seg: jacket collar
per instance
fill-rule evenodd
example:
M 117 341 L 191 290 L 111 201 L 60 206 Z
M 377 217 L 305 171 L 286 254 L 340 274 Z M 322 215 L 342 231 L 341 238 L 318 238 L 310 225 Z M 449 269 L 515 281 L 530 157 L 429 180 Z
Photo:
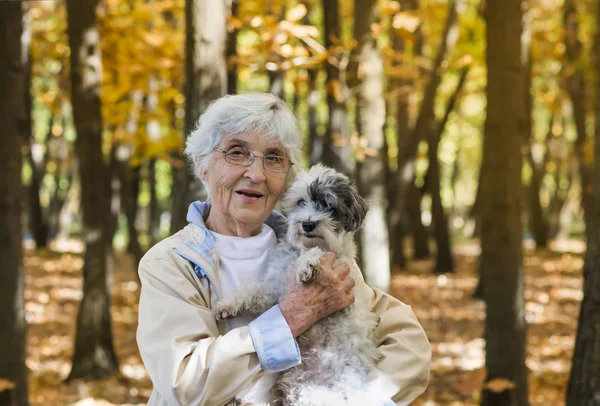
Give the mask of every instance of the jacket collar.
M 208 216 L 211 208 L 211 202 L 206 202 L 197 201 L 192 203 L 189 207 L 187 215 L 187 221 L 196 225 L 205 231 L 205 243 L 209 245 L 209 250 L 212 249 L 214 242 L 214 238 L 205 225 L 204 219 Z M 273 229 L 278 239 L 286 238 L 285 237 L 287 230 L 287 221 L 286 217 L 274 210 L 265 222 L 269 226 Z

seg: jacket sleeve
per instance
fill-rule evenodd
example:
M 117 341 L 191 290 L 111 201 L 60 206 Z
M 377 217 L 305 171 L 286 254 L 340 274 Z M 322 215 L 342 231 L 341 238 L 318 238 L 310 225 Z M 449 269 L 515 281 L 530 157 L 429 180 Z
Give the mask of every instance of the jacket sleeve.
M 286 369 L 300 362 L 297 345 L 290 332 L 277 306 L 260 316 L 247 327 L 233 329 L 221 336 L 214 315 L 196 286 L 193 278 L 181 270 L 176 263 L 166 258 L 142 259 L 138 269 L 142 286 L 139 308 L 139 318 L 137 334 L 138 345 L 142 358 L 155 388 L 170 405 L 205 405 L 216 406 L 228 403 L 242 390 L 258 380 L 266 372 L 275 372 Z M 282 334 L 263 334 L 275 330 Z
M 376 330 L 376 335 L 380 341 L 378 348 L 383 356 L 377 365 L 377 369 L 370 374 L 368 384 L 374 391 L 388 396 L 399 406 L 407 406 L 425 391 L 428 385 L 431 360 L 431 346 L 424 331 L 410 307 L 378 289 L 373 287 L 371 297 L 372 311 L 380 317 L 380 322 Z

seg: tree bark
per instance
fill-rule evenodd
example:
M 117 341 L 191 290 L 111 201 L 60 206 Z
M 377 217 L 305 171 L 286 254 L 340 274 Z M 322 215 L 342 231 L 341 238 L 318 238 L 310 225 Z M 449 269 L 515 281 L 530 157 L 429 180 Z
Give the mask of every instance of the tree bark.
M 160 241 L 160 218 L 161 214 L 159 204 L 157 193 L 156 164 L 156 159 L 154 158 L 149 161 L 148 168 L 148 184 L 150 191 L 150 197 L 148 221 L 148 225 L 147 227 L 150 238 L 150 245 L 153 246 Z
M 33 148 L 36 143 L 32 127 L 32 111 L 33 107 L 31 91 L 32 75 L 32 70 L 31 51 L 29 41 L 24 41 L 23 53 L 26 69 L 26 77 L 23 88 L 25 99 L 25 103 L 26 119 L 25 123 L 26 129 L 26 134 L 29 144 L 28 162 L 32 170 L 31 179 L 28 189 L 29 195 L 28 201 L 29 207 L 28 225 L 38 248 L 46 248 L 48 243 L 49 229 L 43 210 L 39 194 L 45 173 L 46 158 L 48 154 L 47 150 L 40 154 L 34 152 Z M 48 133 L 46 139 L 46 146 L 52 134 L 53 114 L 51 111 L 52 119 L 51 117 Z M 26 36 L 31 38 L 30 31 Z M 23 27 L 28 31 L 31 29 Z
M 185 88 L 186 100 L 185 131 L 187 136 L 210 103 L 226 94 L 227 90 L 227 68 L 226 57 L 227 41 L 226 18 L 226 6 L 224 0 L 186 0 L 186 83 Z M 201 182 L 196 175 L 193 168 L 174 169 L 172 220 L 171 218 L 171 233 L 178 231 L 187 224 L 186 218 L 189 205 L 197 199 L 206 200 L 207 195 Z
M 383 64 L 370 26 L 378 20 L 376 0 L 355 0 L 354 7 L 355 11 L 354 38 L 359 42 L 354 59 L 357 63 L 352 65 L 352 73 L 358 80 L 356 119 L 356 126 L 359 137 L 367 137 L 366 151 L 358 151 L 357 175 L 359 192 L 369 203 L 369 209 L 363 225 L 360 230 L 361 244 L 362 271 L 368 284 L 384 291 L 389 291 L 390 277 L 389 242 L 386 215 L 387 204 L 386 197 L 384 143 L 383 129 L 386 117 L 385 102 L 383 95 Z
M 238 61 L 237 46 L 237 38 L 239 31 L 234 24 L 228 22 L 227 27 L 226 53 L 227 73 L 227 94 L 237 94 Z M 230 4 L 229 7 L 229 16 L 235 19 L 238 17 L 239 9 L 239 0 L 229 0 Z
M 76 152 L 79 163 L 81 186 L 81 197 L 83 216 L 83 239 L 86 245 L 83 272 L 83 297 L 78 310 L 76 335 L 72 369 L 67 379 L 82 378 L 96 379 L 106 377 L 118 370 L 118 363 L 113 347 L 110 308 L 110 278 L 112 263 L 112 236 L 108 226 L 111 220 L 110 209 L 110 177 L 102 152 L 102 133 L 103 127 L 99 94 L 100 90 L 102 72 L 99 37 L 96 27 L 96 8 L 99 0 L 67 0 L 67 15 L 71 70 L 71 98 L 75 128 L 77 133 Z
M 122 208 L 127 220 L 127 228 L 129 237 L 128 252 L 132 254 L 136 261 L 136 266 L 138 265 L 144 253 L 139 241 L 139 233 L 136 225 L 136 221 L 138 212 L 138 200 L 140 184 L 140 167 L 130 167 L 128 160 L 124 162 L 119 162 L 120 175 L 122 200 Z
M 426 140 L 430 132 L 434 130 L 435 120 L 435 114 L 434 110 L 437 93 L 441 81 L 445 63 L 450 56 L 457 42 L 458 36 L 458 17 L 463 7 L 464 0 L 449 0 L 448 5 L 448 12 L 441 44 L 423 94 L 423 98 L 414 128 L 408 133 L 402 148 L 399 148 L 397 157 L 399 180 L 394 200 L 395 210 L 401 215 L 405 212 L 410 184 L 414 179 L 414 162 L 420 141 Z
M 0 187 L 3 192 L 0 196 L 0 345 L 2 351 L 0 358 L 0 379 L 12 381 L 15 385 L 14 390 L 5 392 L 2 396 L 6 405 L 10 399 L 20 406 L 28 406 L 27 369 L 25 363 L 26 325 L 24 303 L 24 280 L 21 219 L 23 194 L 21 181 L 22 155 L 21 149 L 23 140 L 26 139 L 26 115 L 23 89 L 26 75 L 22 51 L 23 17 L 22 4 L 18 2 L 2 2 L 0 6 L 0 94 L 5 96 L 0 98 L 0 120 L 2 127 L 0 134 Z
M 354 164 L 351 158 L 346 106 L 348 91 L 345 76 L 345 69 L 348 61 L 337 52 L 333 53 L 326 63 L 327 83 L 327 102 L 329 110 L 329 120 L 323 144 L 322 157 L 322 163 L 352 177 L 354 170 Z M 323 0 L 324 27 L 325 47 L 330 51 L 339 43 L 341 36 L 338 0 Z
M 549 232 L 549 225 L 544 215 L 540 199 L 540 192 L 545 172 L 545 168 L 547 160 L 548 150 L 543 154 L 536 150 L 539 146 L 530 134 L 529 138 L 530 142 L 530 147 L 527 153 L 527 158 L 532 171 L 530 184 L 528 188 L 529 206 L 529 214 L 528 219 L 530 232 L 531 232 L 536 243 L 536 248 L 546 248 L 548 244 Z M 552 137 L 552 119 L 547 137 Z
M 594 155 L 597 169 L 593 172 L 593 191 L 590 197 L 590 211 L 586 211 L 586 230 L 587 248 L 585 256 L 584 270 L 583 299 L 581 305 L 571 371 L 567 391 L 566 406 L 595 406 L 600 405 L 600 355 L 600 302 L 600 171 L 598 167 L 600 160 L 600 99 L 597 99 L 595 109 L 595 132 Z M 600 49 L 596 46 L 594 50 L 594 67 L 597 75 L 600 75 Z M 597 12 L 596 45 L 600 39 L 600 3 L 597 3 Z M 596 81 L 596 94 L 600 95 L 600 81 Z
M 416 186 L 414 179 L 409 186 L 407 200 L 407 212 L 408 220 L 405 222 L 408 223 L 408 228 L 412 236 L 413 244 L 413 255 L 412 259 L 419 260 L 430 258 L 431 254 L 429 244 L 429 233 L 422 220 L 422 215 L 421 206 L 423 194 L 422 189 Z
M 574 0 L 565 0 L 564 7 L 565 53 L 566 59 L 565 68 L 567 72 L 565 82 L 567 92 L 571 100 L 573 114 L 577 135 L 574 146 L 574 164 L 578 169 L 581 185 L 581 199 L 584 212 L 592 210 L 591 203 L 592 189 L 593 167 L 590 163 L 585 161 L 584 152 L 584 147 L 587 140 L 586 123 L 585 88 L 585 69 L 580 62 L 581 52 L 583 47 L 581 42 L 578 38 L 578 19 L 576 5 Z M 585 224 L 588 228 L 591 225 Z M 588 217 L 584 215 L 585 220 Z
M 486 341 L 486 383 L 498 379 L 504 379 L 514 383 L 516 387 L 498 392 L 484 387 L 482 395 L 482 406 L 524 406 L 528 405 L 527 369 L 525 364 L 526 324 L 524 309 L 524 289 L 522 249 L 522 225 L 521 221 L 523 198 L 521 179 L 522 163 L 522 148 L 526 133 L 525 88 L 521 47 L 522 21 L 523 14 L 521 0 L 488 0 L 486 13 L 487 112 L 484 131 L 482 181 L 480 186 L 481 200 L 481 275 L 484 288 L 483 295 L 486 306 L 485 337 Z
M 529 229 L 533 236 L 536 243 L 536 248 L 543 248 L 547 247 L 548 239 L 548 225 L 545 219 L 540 199 L 540 191 L 544 177 L 547 152 L 544 155 L 536 142 L 533 133 L 533 125 L 532 114 L 533 110 L 532 83 L 532 66 L 533 68 L 531 45 L 531 32 L 530 23 L 527 18 L 524 24 L 524 33 L 522 36 L 523 49 L 522 50 L 525 60 L 525 82 L 526 86 L 525 95 L 525 111 L 527 115 L 527 139 L 530 147 L 528 151 L 527 159 L 532 170 L 531 181 L 528 189 L 529 211 L 528 215 Z M 548 133 L 548 137 L 552 137 L 552 119 Z
M 464 67 L 460 75 L 459 80 L 454 92 L 450 98 L 444 116 L 435 132 L 430 133 L 428 150 L 429 166 L 427 177 L 427 184 L 432 200 L 432 215 L 434 227 L 437 250 L 436 259 L 436 271 L 440 273 L 454 272 L 454 266 L 451 246 L 448 216 L 442 202 L 441 193 L 441 181 L 440 168 L 438 154 L 439 144 L 450 115 L 454 109 L 459 95 L 463 88 L 469 71 L 469 67 Z

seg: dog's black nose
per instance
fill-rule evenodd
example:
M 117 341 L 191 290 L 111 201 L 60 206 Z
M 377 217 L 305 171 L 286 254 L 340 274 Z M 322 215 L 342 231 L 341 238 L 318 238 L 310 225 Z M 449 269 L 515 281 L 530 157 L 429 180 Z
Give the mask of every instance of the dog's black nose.
M 316 227 L 316 222 L 310 221 L 306 221 L 308 222 L 303 222 L 302 225 L 303 230 L 308 233 L 309 232 L 313 231 Z

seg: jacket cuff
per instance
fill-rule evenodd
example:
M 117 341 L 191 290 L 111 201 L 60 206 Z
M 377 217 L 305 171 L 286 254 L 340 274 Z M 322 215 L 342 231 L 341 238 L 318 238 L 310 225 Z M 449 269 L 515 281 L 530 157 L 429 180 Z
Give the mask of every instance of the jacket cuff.
M 259 359 L 260 364 L 266 374 L 278 372 L 288 369 L 301 363 L 301 358 L 299 348 L 297 342 L 292 335 L 291 331 L 278 305 L 277 304 L 257 318 L 248 325 L 250 334 Z

